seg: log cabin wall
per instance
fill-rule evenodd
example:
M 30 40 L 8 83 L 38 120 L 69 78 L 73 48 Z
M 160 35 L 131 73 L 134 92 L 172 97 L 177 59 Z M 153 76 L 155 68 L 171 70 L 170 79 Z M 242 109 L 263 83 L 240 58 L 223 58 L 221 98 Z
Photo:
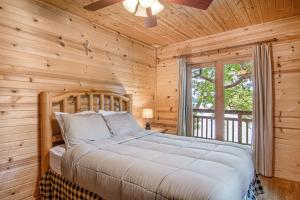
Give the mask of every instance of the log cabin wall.
M 271 39 L 276 37 L 280 41 L 273 43 L 273 69 L 274 91 L 274 114 L 275 148 L 274 176 L 283 178 L 300 182 L 300 98 L 299 100 L 300 89 L 300 16 L 294 17 L 252 26 L 188 41 L 167 46 L 158 50 L 157 54 L 160 61 L 157 66 L 156 117 L 156 121 L 159 125 L 168 127 L 172 133 L 176 131 L 178 103 L 178 68 L 175 56 L 210 50 L 236 45 L 240 45 L 248 43 Z M 188 62 L 193 63 L 201 63 L 240 56 L 249 57 L 252 52 L 252 47 L 239 48 L 226 51 L 212 52 L 206 55 L 201 53 L 196 56 L 188 57 Z
M 155 49 L 137 41 L 126 38 L 118 34 L 103 29 L 85 20 L 41 2 L 32 0 L 0 0 L 0 7 L 0 199 L 30 199 L 36 196 L 39 167 L 39 135 L 38 94 L 42 91 L 66 91 L 76 89 L 106 89 L 133 94 L 133 114 L 140 119 L 142 107 L 154 106 L 155 80 Z

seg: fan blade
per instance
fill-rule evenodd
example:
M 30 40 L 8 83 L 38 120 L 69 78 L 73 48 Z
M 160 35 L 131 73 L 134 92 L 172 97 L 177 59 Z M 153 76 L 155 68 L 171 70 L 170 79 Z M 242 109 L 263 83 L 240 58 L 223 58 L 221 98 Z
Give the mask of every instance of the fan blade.
M 99 9 L 101 9 L 108 6 L 112 5 L 119 2 L 124 1 L 122 0 L 100 0 L 95 2 L 94 2 L 90 4 L 84 6 L 83 8 L 88 10 L 91 11 L 95 11 Z
M 212 2 L 214 0 L 164 0 L 170 2 L 170 3 L 174 3 L 187 6 L 200 9 L 205 10 L 207 9 Z

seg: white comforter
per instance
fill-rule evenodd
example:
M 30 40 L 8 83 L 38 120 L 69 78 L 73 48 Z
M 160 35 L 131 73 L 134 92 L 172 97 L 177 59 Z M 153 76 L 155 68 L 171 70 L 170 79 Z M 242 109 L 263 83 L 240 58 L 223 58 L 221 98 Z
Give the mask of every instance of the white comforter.
M 103 198 L 109 200 L 131 200 L 135 199 L 140 200 L 146 199 L 153 200 L 178 199 L 193 200 L 241 200 L 246 194 L 254 174 L 251 152 L 250 148 L 245 146 L 230 143 L 162 134 L 143 131 L 139 133 L 133 134 L 127 136 L 98 141 L 88 144 L 78 145 L 66 151 L 63 156 L 62 165 L 62 175 L 82 187 L 97 194 Z

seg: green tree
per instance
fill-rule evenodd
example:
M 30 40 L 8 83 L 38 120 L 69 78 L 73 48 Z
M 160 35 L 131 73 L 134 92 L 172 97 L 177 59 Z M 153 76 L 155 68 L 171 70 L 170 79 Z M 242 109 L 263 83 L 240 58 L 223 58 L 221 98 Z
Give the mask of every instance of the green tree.
M 237 64 L 228 64 L 224 65 L 224 96 L 225 110 L 235 110 L 252 111 L 252 101 L 253 87 L 251 78 L 252 70 L 252 66 L 250 62 L 245 63 Z M 200 108 L 213 109 L 215 102 L 215 67 L 207 67 L 205 68 L 194 69 L 192 72 L 192 80 L 193 88 L 192 92 L 193 98 L 193 107 Z

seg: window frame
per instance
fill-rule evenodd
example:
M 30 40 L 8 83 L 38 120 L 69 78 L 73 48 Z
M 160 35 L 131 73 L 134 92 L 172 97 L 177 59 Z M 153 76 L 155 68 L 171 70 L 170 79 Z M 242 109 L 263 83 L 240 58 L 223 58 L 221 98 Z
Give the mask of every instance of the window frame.
M 221 140 L 222 142 L 225 138 L 224 125 L 224 115 L 225 111 L 224 104 L 224 65 L 230 63 L 235 63 L 252 62 L 252 58 L 247 56 L 245 57 L 240 57 L 228 59 L 221 59 L 217 61 L 212 62 L 194 63 L 188 63 L 187 66 L 187 91 L 189 91 L 189 95 L 191 95 L 192 87 L 192 79 L 191 75 L 193 69 L 197 69 L 202 68 L 213 66 L 215 69 L 215 132 L 216 140 Z M 187 120 L 189 120 L 189 124 L 193 124 L 193 107 L 189 105 L 189 111 L 188 109 L 189 116 Z M 192 98 L 187 98 L 191 102 L 187 102 L 192 105 Z M 192 131 L 192 128 L 189 129 Z M 193 135 L 192 132 L 191 135 Z

